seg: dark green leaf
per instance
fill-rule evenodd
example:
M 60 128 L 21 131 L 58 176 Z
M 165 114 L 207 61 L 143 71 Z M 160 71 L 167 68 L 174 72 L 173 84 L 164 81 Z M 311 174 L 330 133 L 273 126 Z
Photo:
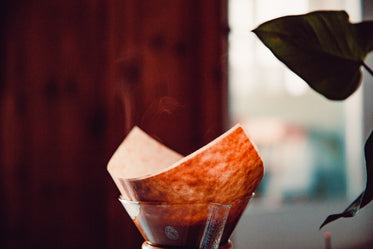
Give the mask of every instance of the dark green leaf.
M 341 100 L 347 98 L 359 87 L 361 79 L 361 73 L 360 68 L 363 63 L 366 56 L 373 48 L 373 21 L 368 21 L 356 24 L 350 24 L 348 14 L 343 11 L 318 11 L 302 15 L 281 17 L 262 24 L 253 31 L 266 46 L 272 51 L 275 56 L 299 76 L 305 80 L 313 89 L 330 99 L 337 100 Z
M 341 213 L 329 215 L 320 227 L 320 229 L 327 224 L 337 219 L 344 217 L 352 217 L 356 215 L 360 209 L 366 205 L 372 200 L 373 196 L 373 184 L 372 186 L 373 178 L 373 131 L 369 137 L 365 145 L 365 155 L 367 175 L 367 181 L 365 191 L 362 192 L 356 200 L 352 203 Z

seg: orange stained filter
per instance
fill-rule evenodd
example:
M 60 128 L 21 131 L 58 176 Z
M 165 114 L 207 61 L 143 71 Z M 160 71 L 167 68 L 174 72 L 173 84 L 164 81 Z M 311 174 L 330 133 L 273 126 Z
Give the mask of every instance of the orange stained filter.
M 109 162 L 108 170 L 116 183 L 123 197 L 128 200 L 152 202 L 181 203 L 202 203 L 211 202 L 225 204 L 252 194 L 255 190 L 263 176 L 263 163 L 255 147 L 252 143 L 241 125 L 236 125 L 225 133 L 208 144 L 191 154 L 183 158 L 182 156 L 163 145 L 149 136 L 136 126 L 124 140 Z

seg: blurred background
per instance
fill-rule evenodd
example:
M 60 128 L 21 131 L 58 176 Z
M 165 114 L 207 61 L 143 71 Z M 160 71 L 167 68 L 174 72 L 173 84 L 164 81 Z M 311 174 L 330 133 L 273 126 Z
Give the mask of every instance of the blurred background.
M 364 188 L 365 172 L 362 149 L 373 123 L 373 79 L 364 72 L 362 87 L 346 102 L 332 102 L 315 93 L 301 80 L 277 60 L 250 31 L 263 22 L 283 15 L 300 14 L 319 9 L 345 9 L 353 22 L 373 18 L 373 3 L 369 0 L 226 0 L 186 1 L 162 0 L 152 1 L 114 0 L 49 1 L 43 0 L 5 0 L 0 11 L 0 73 L 0 248 L 18 249 L 39 248 L 139 248 L 143 240 L 118 200 L 119 193 L 106 170 L 106 164 L 129 130 L 136 124 L 175 151 L 187 155 L 215 138 L 239 121 L 245 126 L 263 158 L 266 171 L 262 183 L 239 224 L 233 237 L 235 248 L 323 248 L 323 231 L 317 229 L 328 214 L 342 211 Z M 371 233 L 373 227 L 372 208 L 368 205 L 356 218 L 338 221 L 326 227 L 331 231 L 334 248 L 369 248 L 373 245 Z M 373 66 L 373 59 L 369 57 L 366 64 Z
M 339 0 L 285 0 L 281 1 L 263 0 L 257 1 L 229 0 L 229 22 L 231 29 L 229 40 L 229 112 L 231 121 L 243 123 L 258 147 L 264 162 L 266 173 L 252 202 L 235 233 L 236 245 L 241 248 L 324 248 L 322 233 L 328 230 L 332 233 L 333 248 L 373 248 L 373 208 L 369 207 L 353 219 L 339 220 L 318 231 L 318 227 L 329 214 L 342 212 L 361 192 L 365 186 L 365 163 L 362 149 L 373 124 L 372 79 L 368 73 L 364 72 L 362 87 L 347 100 L 342 102 L 328 100 L 308 87 L 306 83 L 287 68 L 260 42 L 254 34 L 246 32 L 266 21 L 284 15 L 300 14 L 317 10 L 344 10 L 348 12 L 351 22 L 373 19 L 373 1 Z M 366 59 L 370 65 L 373 61 L 373 55 Z M 251 56 L 241 56 L 247 53 Z

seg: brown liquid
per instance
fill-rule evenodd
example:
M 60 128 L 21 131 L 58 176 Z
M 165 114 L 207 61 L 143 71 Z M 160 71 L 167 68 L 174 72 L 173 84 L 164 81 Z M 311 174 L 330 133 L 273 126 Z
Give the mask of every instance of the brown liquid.
M 135 219 L 135 223 L 139 229 L 144 238 L 149 242 L 146 243 L 150 246 L 153 246 L 153 248 L 171 248 L 186 249 L 199 248 L 204 235 L 206 236 L 205 230 L 206 224 L 196 224 L 180 226 L 181 225 L 169 225 L 161 221 L 149 222 L 149 220 L 144 222 L 137 219 Z M 224 245 L 228 243 L 230 235 L 233 230 L 236 223 L 227 223 L 221 240 L 219 245 Z
M 139 213 L 135 219 L 133 220 L 139 230 L 146 241 L 146 248 L 165 248 L 186 249 L 199 248 L 203 244 L 202 248 L 208 248 L 220 236 L 216 236 L 224 224 L 222 220 L 218 218 L 212 219 L 208 219 L 209 215 L 209 210 L 206 204 L 200 206 L 196 205 L 178 207 L 177 205 L 164 208 L 162 206 L 142 205 Z M 233 203 L 227 220 L 225 224 L 220 243 L 220 248 L 225 248 L 225 245 L 231 245 L 229 239 L 235 227 L 247 204 L 248 200 L 241 200 Z M 231 246 L 226 247 L 231 249 Z M 208 230 L 204 230 L 208 227 Z M 208 221 L 208 226 L 206 225 Z
M 150 245 L 152 244 L 146 241 L 142 244 L 142 249 L 182 249 L 179 247 L 161 247 L 153 245 Z M 219 248 L 217 249 L 232 249 L 233 247 L 233 245 L 231 241 L 227 241 L 229 242 L 224 245 L 219 246 Z M 189 249 L 184 247 L 183 249 Z

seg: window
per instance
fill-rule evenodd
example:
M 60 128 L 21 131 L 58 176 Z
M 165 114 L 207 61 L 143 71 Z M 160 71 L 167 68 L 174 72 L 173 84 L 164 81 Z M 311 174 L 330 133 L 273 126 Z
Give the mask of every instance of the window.
M 363 143 L 362 94 L 361 89 L 345 102 L 330 101 L 309 88 L 307 84 L 284 65 L 263 45 L 251 30 L 267 20 L 286 15 L 302 14 L 315 10 L 347 10 L 352 22 L 360 21 L 360 2 L 351 0 L 281 0 L 229 0 L 229 21 L 231 29 L 229 40 L 229 110 L 232 123 L 240 122 L 245 126 L 251 138 L 258 148 L 265 166 L 265 174 L 253 202 L 247 210 L 236 235 L 237 243 L 251 239 L 255 240 L 252 248 L 256 248 L 255 243 L 261 243 L 262 248 L 276 248 L 276 236 L 265 246 L 263 237 L 265 233 L 253 236 L 248 233 L 250 219 L 257 221 L 254 230 L 270 225 L 269 214 L 279 218 L 279 225 L 289 223 L 293 224 L 284 236 L 291 236 L 291 232 L 319 236 L 316 230 L 328 214 L 341 211 L 364 189 L 364 161 L 362 151 Z M 277 248 L 296 248 L 305 243 L 316 248 L 322 246 L 322 234 L 321 238 L 308 236 L 302 240 L 296 239 L 288 243 Z M 308 219 L 310 227 L 305 228 L 304 219 Z M 281 218 L 275 215 L 285 210 Z M 296 214 L 288 213 L 298 207 Z M 258 212 L 263 215 L 261 221 L 257 216 Z M 343 244 L 346 239 L 342 238 L 339 242 Z M 283 237 L 278 237 L 279 241 L 283 241 Z
M 244 124 L 260 151 L 266 166 L 266 175 L 258 192 L 263 197 L 279 201 L 336 196 L 342 197 L 362 187 L 358 182 L 348 178 L 348 163 L 359 164 L 363 163 L 360 156 L 351 155 L 350 150 L 362 144 L 360 135 L 356 141 L 349 137 L 349 131 L 353 126 L 354 136 L 361 132 L 361 93 L 357 93 L 352 101 L 342 102 L 329 101 L 308 87 L 306 83 L 275 58 L 267 48 L 248 30 L 254 28 L 262 22 L 284 15 L 305 13 L 315 9 L 321 9 L 326 4 L 310 5 L 316 1 L 300 0 L 296 1 L 288 0 L 279 1 L 267 0 L 255 1 L 231 0 L 230 11 L 230 23 L 232 30 L 230 38 L 230 111 L 232 122 L 240 122 Z M 359 4 L 351 5 L 350 17 L 358 16 L 359 10 Z M 340 9 L 343 1 L 330 1 L 330 8 Z M 356 115 L 351 123 L 351 115 Z M 352 152 L 360 154 L 358 150 Z

